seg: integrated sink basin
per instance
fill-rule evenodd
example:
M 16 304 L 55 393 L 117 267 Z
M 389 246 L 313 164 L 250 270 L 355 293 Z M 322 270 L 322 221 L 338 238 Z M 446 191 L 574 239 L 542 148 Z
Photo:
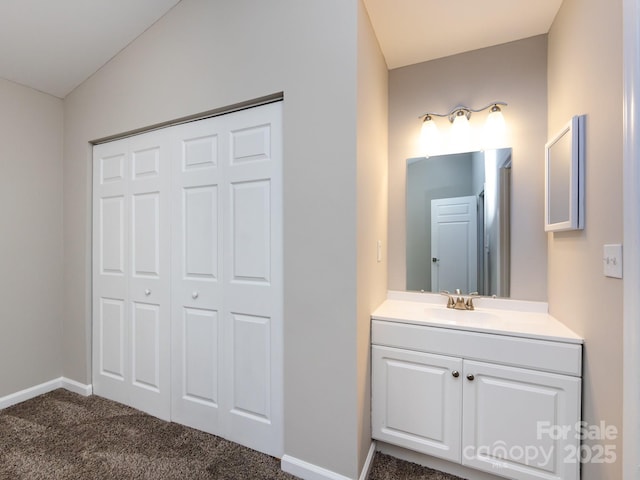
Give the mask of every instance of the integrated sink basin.
M 472 323 L 494 323 L 503 320 L 497 315 L 490 312 L 475 310 L 459 310 L 442 307 L 426 307 L 424 312 L 428 319 L 432 319 L 441 322 L 453 325 L 462 325 Z

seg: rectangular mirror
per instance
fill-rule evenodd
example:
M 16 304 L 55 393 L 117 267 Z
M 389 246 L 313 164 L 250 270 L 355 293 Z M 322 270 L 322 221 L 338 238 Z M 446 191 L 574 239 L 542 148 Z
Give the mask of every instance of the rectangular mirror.
M 407 242 L 406 246 L 407 290 L 437 292 L 443 290 L 453 291 L 458 288 L 467 293 L 476 291 L 483 295 L 510 296 L 510 224 L 511 148 L 427 157 L 410 158 L 407 162 L 406 204 L 407 218 Z
M 568 124 L 552 139 L 545 145 L 545 231 L 558 231 L 582 229 L 584 216 L 584 116 L 574 116 Z

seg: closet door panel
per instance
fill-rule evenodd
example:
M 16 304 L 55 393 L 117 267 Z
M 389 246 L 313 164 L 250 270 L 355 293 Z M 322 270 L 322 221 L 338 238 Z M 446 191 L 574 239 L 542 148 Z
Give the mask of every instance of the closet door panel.
M 219 118 L 212 118 L 175 127 L 172 136 L 173 168 L 173 277 L 172 281 L 173 311 L 172 341 L 173 363 L 172 414 L 174 421 L 215 434 L 224 436 L 219 417 L 219 381 L 221 369 L 221 308 L 222 303 L 221 276 L 221 251 L 222 247 L 219 154 Z
M 188 308 L 184 308 L 182 321 L 183 333 L 183 367 L 182 384 L 175 386 L 182 389 L 182 394 L 186 400 L 212 408 L 217 408 L 218 402 L 218 369 L 214 368 L 218 362 L 218 316 L 216 311 Z
M 233 398 L 232 413 L 261 422 L 269 422 L 271 393 L 270 378 L 271 365 L 270 344 L 270 318 L 252 315 L 232 314 L 234 343 L 233 348 L 233 385 L 230 386 L 233 391 Z
M 282 158 L 281 103 L 276 103 L 227 115 L 221 139 L 221 163 L 224 167 L 224 180 L 221 186 L 224 200 L 223 223 L 226 227 L 224 234 L 224 354 L 225 390 L 223 400 L 228 438 L 244 445 L 275 456 L 283 455 L 282 428 L 282 190 L 281 180 Z
M 93 223 L 92 280 L 93 284 L 92 313 L 94 322 L 92 343 L 93 369 L 93 389 L 96 394 L 124 403 L 128 402 L 128 384 L 130 376 L 128 365 L 128 313 L 127 309 L 128 293 L 128 252 L 127 248 L 128 226 L 128 185 L 126 177 L 128 162 L 128 141 L 123 140 L 94 147 L 93 158 Z
M 129 308 L 131 313 L 129 346 L 131 358 L 132 388 L 130 405 L 166 420 L 171 418 L 171 406 L 170 355 L 165 354 L 170 349 L 171 327 L 171 236 L 170 214 L 171 166 L 170 144 L 164 131 L 160 130 L 130 137 L 130 159 L 129 181 L 131 194 L 129 220 L 129 265 L 130 269 Z
M 99 213 L 100 235 L 98 239 L 99 271 L 100 275 L 113 276 L 121 279 L 125 273 L 124 265 L 125 249 L 124 243 L 125 231 L 125 212 L 124 195 L 117 195 L 100 198 L 98 206 Z
M 231 183 L 230 188 L 230 237 L 231 235 L 229 253 L 232 257 L 230 277 L 232 282 L 247 282 L 268 285 L 270 280 L 271 260 L 271 204 L 270 179 Z
M 131 246 L 132 276 L 139 277 L 158 279 L 160 275 L 160 259 L 161 239 L 159 233 L 161 221 L 160 216 L 160 196 L 159 192 L 137 194 L 133 196 L 131 213 L 132 223 L 132 241 Z
M 94 387 L 96 394 L 127 404 L 163 419 L 170 419 L 169 355 L 160 353 L 168 350 L 170 337 L 170 261 L 170 230 L 169 219 L 170 160 L 167 142 L 159 132 L 153 132 L 94 147 L 94 242 L 93 261 L 94 371 Z
M 131 318 L 132 322 L 132 382 L 136 386 L 159 393 L 161 384 L 160 379 L 160 309 L 159 305 L 133 302 Z
M 185 279 L 200 283 L 204 280 L 215 281 L 218 277 L 218 194 L 218 185 L 205 185 L 184 188 L 182 201 L 184 206 L 183 213 L 183 241 L 184 245 L 183 272 Z
M 123 299 L 114 299 L 102 297 L 99 300 L 97 323 L 97 332 L 99 340 L 99 348 L 98 369 L 100 376 L 105 376 L 120 382 L 125 381 L 125 370 L 124 357 L 126 336 L 125 335 L 125 307 Z

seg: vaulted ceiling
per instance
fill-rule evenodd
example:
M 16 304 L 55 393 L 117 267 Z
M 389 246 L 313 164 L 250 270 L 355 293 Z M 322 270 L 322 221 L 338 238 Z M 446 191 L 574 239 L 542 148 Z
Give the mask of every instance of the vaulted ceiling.
M 563 0 L 364 0 L 368 12 L 389 69 L 405 66 L 472 50 L 509 42 L 541 34 L 547 33 Z
M 0 0 L 0 77 L 63 98 L 182 0 Z M 523 38 L 547 32 L 563 0 L 364 0 L 386 61 L 390 69 Z
M 0 0 L 0 77 L 7 79 L 62 98 L 90 76 L 166 13 L 181 0 Z

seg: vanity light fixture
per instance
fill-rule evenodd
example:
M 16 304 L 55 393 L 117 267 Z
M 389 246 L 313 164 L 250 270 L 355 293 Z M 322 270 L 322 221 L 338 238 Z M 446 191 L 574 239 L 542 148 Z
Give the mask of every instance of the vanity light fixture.
M 486 110 L 490 110 L 485 126 L 485 144 L 482 148 L 495 148 L 499 146 L 503 146 L 505 133 L 505 125 L 501 107 L 507 106 L 506 102 L 495 101 L 481 108 L 477 109 L 470 108 L 464 105 L 460 104 L 447 113 L 428 112 L 418 117 L 423 120 L 421 132 L 421 138 L 422 148 L 426 155 L 434 151 L 434 144 L 439 143 L 440 138 L 436 124 L 433 117 L 438 117 L 447 118 L 452 125 L 453 129 L 452 134 L 458 146 L 464 149 L 469 141 L 470 133 L 470 127 L 469 123 L 472 113 L 479 113 Z
M 472 113 L 478 113 L 490 109 L 491 113 L 497 113 L 501 112 L 501 106 L 507 106 L 506 102 L 495 101 L 497 102 L 492 102 L 485 106 L 479 109 L 473 109 L 461 104 L 455 107 L 449 112 L 444 114 L 432 112 L 428 112 L 419 116 L 424 122 L 433 121 L 433 116 L 440 117 L 446 117 L 453 124 L 457 117 L 465 116 L 468 121 L 471 117 Z

